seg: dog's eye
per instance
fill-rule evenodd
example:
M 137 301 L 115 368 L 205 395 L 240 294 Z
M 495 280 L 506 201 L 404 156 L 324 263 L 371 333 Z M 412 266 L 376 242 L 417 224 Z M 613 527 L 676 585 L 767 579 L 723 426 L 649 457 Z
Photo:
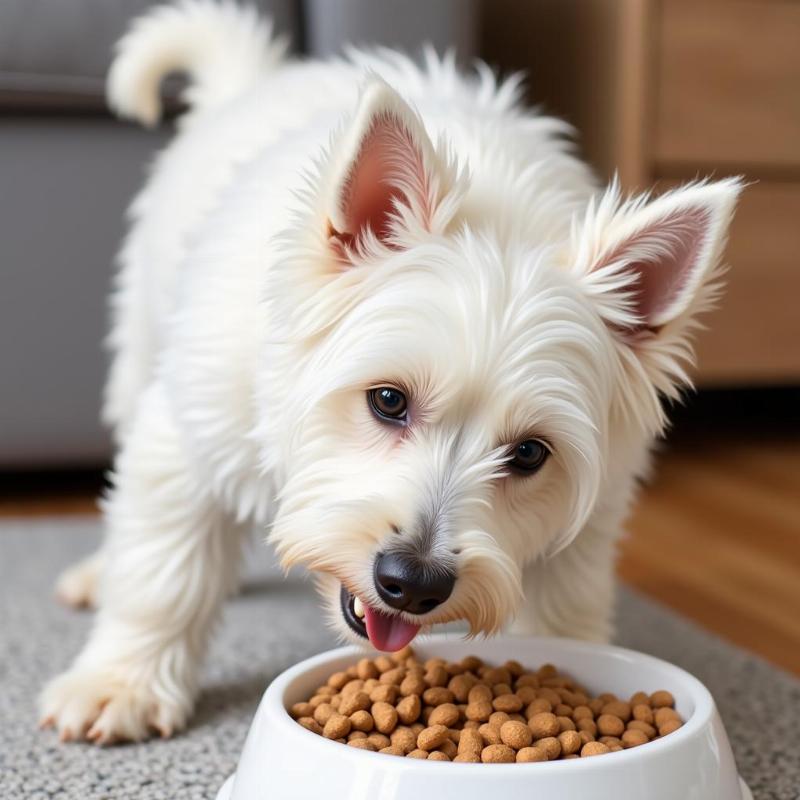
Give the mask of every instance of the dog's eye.
M 550 453 L 548 447 L 542 442 L 536 439 L 529 439 L 517 444 L 513 451 L 512 457 L 509 462 L 510 466 L 517 471 L 527 473 L 535 472 L 542 467 Z
M 370 406 L 373 411 L 379 418 L 392 421 L 405 421 L 407 414 L 407 401 L 405 395 L 400 391 L 391 387 L 380 387 L 369 390 L 368 395 L 368 399 Z

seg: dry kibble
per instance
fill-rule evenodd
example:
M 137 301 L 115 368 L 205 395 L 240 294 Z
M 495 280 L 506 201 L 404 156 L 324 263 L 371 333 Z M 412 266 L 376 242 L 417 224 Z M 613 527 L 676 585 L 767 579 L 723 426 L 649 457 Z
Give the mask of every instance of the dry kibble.
M 546 752 L 542 748 L 536 747 L 525 747 L 518 751 L 516 755 L 516 759 L 517 763 L 543 762 L 548 760 Z
M 679 720 L 680 718 L 678 714 L 671 708 L 663 707 L 658 709 L 657 709 L 654 715 L 654 720 L 655 726 L 659 728 L 670 720 Z
M 502 744 L 492 744 L 484 748 L 481 753 L 481 761 L 488 764 L 497 763 L 515 763 L 516 757 L 514 750 L 506 745 Z
M 626 748 L 634 747 L 645 744 L 649 741 L 649 738 L 643 731 L 634 729 L 628 729 L 623 733 L 621 738 L 623 746 Z
M 397 724 L 398 720 L 398 712 L 393 706 L 385 702 L 377 702 L 372 705 L 372 715 L 376 730 L 381 733 L 389 734 L 393 731 Z
M 391 746 L 402 750 L 404 754 L 408 753 L 417 748 L 417 737 L 410 727 L 400 726 L 392 733 L 390 738 Z
M 581 757 L 587 757 L 605 754 L 611 752 L 610 748 L 606 745 L 600 742 L 589 742 L 583 746 L 580 753 Z
M 323 728 L 312 717 L 302 717 L 297 720 L 299 724 L 308 730 L 319 735 L 323 734 Z
M 556 736 L 560 731 L 560 727 L 557 719 L 555 715 L 549 712 L 535 714 L 535 715 L 528 720 L 528 724 L 532 732 L 535 739 Z
M 419 696 L 414 694 L 405 697 L 397 704 L 396 709 L 399 721 L 405 725 L 409 725 L 417 721 L 420 716 L 422 709 L 422 704 Z
M 680 728 L 683 724 L 681 720 L 677 719 L 670 719 L 660 726 L 659 725 L 658 731 L 660 736 L 665 736 L 675 731 Z
M 379 750 L 389 746 L 390 745 L 390 741 L 389 737 L 383 734 L 377 732 L 373 732 L 367 737 Z
M 635 692 L 627 702 L 608 692 L 595 695 L 549 664 L 534 670 L 511 660 L 497 668 L 471 656 L 454 663 L 436 657 L 420 663 L 409 646 L 391 656 L 379 655 L 374 659 L 362 658 L 356 663 L 335 673 L 306 700 L 294 703 L 287 711 L 296 722 L 314 734 L 368 752 L 435 761 L 467 763 L 529 763 L 600 755 L 640 746 L 678 730 L 684 722 L 674 708 L 675 700 L 670 691 Z
M 358 691 L 352 693 L 343 699 L 339 706 L 339 713 L 349 716 L 357 711 L 365 710 L 369 708 L 372 703 L 368 694 L 362 691 Z
M 515 713 L 519 711 L 523 708 L 523 701 L 516 695 L 512 693 L 505 693 L 496 697 L 493 701 L 493 706 L 495 710 L 510 713 Z
M 458 722 L 460 715 L 458 708 L 454 705 L 450 703 L 445 703 L 435 708 L 432 712 L 428 720 L 429 725 L 443 725 L 448 728 L 452 727 Z
M 530 746 L 533 736 L 530 728 L 526 724 L 516 721 L 509 721 L 502 724 L 500 728 L 500 738 L 503 743 L 516 750 Z
M 357 738 L 359 739 L 349 740 L 347 743 L 349 746 L 373 752 L 376 752 L 376 748 L 368 739 L 364 738 Z
M 596 723 L 598 732 L 603 736 L 611 736 L 620 737 L 625 729 L 625 725 L 622 719 L 609 713 L 605 713 L 600 715 Z
M 367 733 L 373 730 L 374 724 L 372 716 L 367 710 L 358 710 L 349 716 L 352 728 L 357 731 L 361 731 Z
M 548 760 L 555 760 L 561 755 L 561 748 L 560 741 L 555 737 L 547 737 L 537 741 L 535 746 L 543 750 L 547 754 Z
M 501 743 L 500 734 L 500 727 L 488 723 L 484 723 L 478 730 L 483 739 L 485 745 Z
M 654 738 L 657 732 L 654 726 L 646 722 L 638 720 L 633 720 L 627 724 L 627 730 L 637 730 L 645 734 L 650 739 Z
M 456 699 L 453 693 L 450 689 L 443 687 L 432 687 L 425 690 L 423 694 L 423 700 L 427 705 L 436 706 L 446 703 L 451 703 Z
M 458 754 L 474 754 L 478 757 L 484 745 L 483 738 L 477 730 L 473 729 L 463 729 L 460 738 L 458 745 Z
M 423 750 L 430 751 L 439 747 L 448 737 L 448 727 L 438 724 L 426 728 L 421 731 L 417 738 L 417 747 Z
M 564 756 L 579 752 L 583 744 L 579 735 L 576 731 L 567 730 L 558 735 L 558 740 L 561 746 L 561 751 Z
M 370 694 L 371 703 L 382 702 L 393 704 L 397 701 L 398 693 L 398 686 L 381 684 L 373 689 L 373 690 Z
M 326 738 L 333 739 L 344 737 L 351 731 L 351 723 L 348 717 L 334 712 L 328 719 L 323 728 L 323 734 Z
M 650 696 L 650 703 L 652 707 L 656 709 L 666 707 L 673 708 L 675 703 L 673 695 L 669 692 L 664 690 L 654 692 Z

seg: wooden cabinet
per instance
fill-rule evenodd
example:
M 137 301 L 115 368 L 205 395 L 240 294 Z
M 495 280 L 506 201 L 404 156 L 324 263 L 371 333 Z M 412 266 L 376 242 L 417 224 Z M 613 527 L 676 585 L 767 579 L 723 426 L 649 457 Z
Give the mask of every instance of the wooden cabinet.
M 800 380 L 800 55 L 800 0 L 495 0 L 484 8 L 485 51 L 489 60 L 504 67 L 529 70 L 531 99 L 572 122 L 578 130 L 580 146 L 605 178 L 617 171 L 627 189 L 667 188 L 700 176 L 743 175 L 749 181 L 733 226 L 726 259 L 729 265 L 728 287 L 719 309 L 705 319 L 708 329 L 698 335 L 699 384 L 710 385 L 797 384 Z

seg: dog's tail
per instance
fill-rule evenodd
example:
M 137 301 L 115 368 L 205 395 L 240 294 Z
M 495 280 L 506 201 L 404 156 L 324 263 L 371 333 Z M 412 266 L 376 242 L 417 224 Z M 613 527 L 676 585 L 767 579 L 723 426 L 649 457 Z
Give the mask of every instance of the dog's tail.
M 252 7 L 241 7 L 230 0 L 181 0 L 175 4 L 157 7 L 137 19 L 116 47 L 116 55 L 107 78 L 107 96 L 110 107 L 120 116 L 133 119 L 149 127 L 158 123 L 162 111 L 160 91 L 162 81 L 170 72 L 188 73 L 190 84 L 183 97 L 192 109 L 217 105 L 239 94 L 254 84 L 261 75 L 278 64 L 285 54 L 287 43 L 283 38 L 273 38 L 271 23 L 261 18 Z

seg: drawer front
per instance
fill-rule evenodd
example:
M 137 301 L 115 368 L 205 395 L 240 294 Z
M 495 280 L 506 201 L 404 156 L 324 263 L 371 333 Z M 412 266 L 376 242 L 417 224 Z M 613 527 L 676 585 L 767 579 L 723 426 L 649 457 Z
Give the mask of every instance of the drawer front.
M 732 229 L 725 260 L 730 266 L 726 281 L 726 289 L 718 308 L 703 319 L 708 328 L 698 334 L 697 344 L 699 371 L 698 381 L 701 385 L 751 383 L 797 383 L 800 379 L 800 228 L 800 184 L 761 183 L 745 188 Z
M 783 0 L 662 0 L 656 33 L 655 139 L 653 156 L 663 174 L 677 174 L 669 165 L 704 164 L 757 171 L 756 167 L 800 168 L 800 2 Z

